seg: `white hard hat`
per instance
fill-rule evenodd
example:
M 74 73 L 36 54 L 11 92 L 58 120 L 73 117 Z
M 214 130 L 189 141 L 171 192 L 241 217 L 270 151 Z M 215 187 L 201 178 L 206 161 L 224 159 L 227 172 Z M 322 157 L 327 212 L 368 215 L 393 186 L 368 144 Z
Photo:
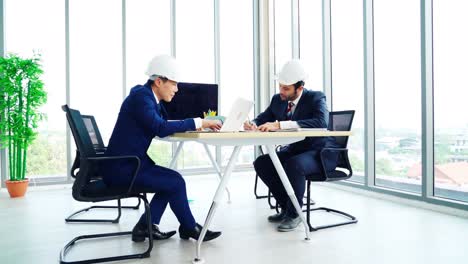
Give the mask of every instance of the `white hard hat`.
M 177 82 L 181 79 L 180 72 L 180 68 L 176 60 L 172 56 L 166 55 L 160 55 L 154 57 L 150 62 L 147 69 L 146 73 L 153 81 L 156 76 L 160 76 L 165 77 L 170 80 Z
M 284 65 L 279 73 L 276 77 L 276 78 L 280 84 L 287 85 L 291 85 L 296 83 L 299 81 L 303 81 L 308 78 L 308 74 L 306 73 L 304 68 L 301 63 L 298 59 L 294 59 L 289 61 Z

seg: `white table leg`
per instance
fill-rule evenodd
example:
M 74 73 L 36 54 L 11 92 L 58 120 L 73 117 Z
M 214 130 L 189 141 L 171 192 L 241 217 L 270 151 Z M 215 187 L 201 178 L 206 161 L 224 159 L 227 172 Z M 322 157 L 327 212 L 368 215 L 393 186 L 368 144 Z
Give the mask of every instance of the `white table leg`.
M 197 264 L 204 263 L 204 261 L 200 255 L 201 249 L 201 245 L 205 236 L 207 231 L 215 212 L 223 193 L 228 183 L 238 156 L 242 146 L 235 146 L 228 163 L 227 167 L 221 180 L 219 184 L 209 211 L 200 235 L 196 244 L 196 256 L 192 262 Z
M 170 169 L 175 169 L 175 165 L 179 155 L 181 151 L 184 144 L 184 141 L 180 141 L 178 145 L 176 150 L 175 154 L 174 154 L 169 166 Z
M 267 145 L 266 147 L 273 163 L 287 193 L 296 210 L 304 225 L 305 230 L 306 234 L 306 240 L 310 240 L 310 234 L 308 226 L 305 218 L 302 212 L 302 210 L 295 195 L 294 191 L 287 176 L 283 167 L 276 153 L 275 146 L 271 145 Z
M 216 171 L 218 175 L 219 180 L 221 181 L 222 177 L 222 174 L 217 162 L 216 161 L 211 153 L 207 144 L 205 143 L 203 143 L 204 148 L 210 159 L 212 164 Z M 225 189 L 228 196 L 228 203 L 231 203 L 231 197 L 230 192 L 227 186 L 226 189 Z

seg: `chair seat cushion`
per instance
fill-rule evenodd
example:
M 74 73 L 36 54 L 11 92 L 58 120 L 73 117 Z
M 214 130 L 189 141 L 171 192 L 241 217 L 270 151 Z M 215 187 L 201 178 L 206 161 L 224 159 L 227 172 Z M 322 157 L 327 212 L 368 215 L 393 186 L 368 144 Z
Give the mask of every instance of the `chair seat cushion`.
M 328 178 L 324 177 L 326 176 L 322 174 L 314 174 L 306 175 L 306 180 L 315 182 L 326 181 L 332 181 L 343 180 L 349 178 L 348 174 L 347 174 L 344 172 L 339 170 L 335 170 L 333 171 L 327 172 L 327 174 Z
M 101 198 L 98 200 L 104 200 L 108 198 L 111 199 L 115 199 L 115 196 L 125 196 L 128 191 L 128 186 L 114 186 L 110 187 L 105 184 L 103 180 L 93 180 L 87 184 L 81 191 L 81 196 L 89 198 Z M 148 189 L 144 188 L 140 188 L 136 189 L 134 187 L 133 194 L 142 193 L 151 193 L 152 191 Z M 133 196 L 131 193 L 129 196 Z
M 106 185 L 102 180 L 95 180 L 90 182 L 83 188 L 81 193 L 83 196 L 91 198 L 92 197 L 100 197 L 115 196 L 121 194 L 125 194 L 128 190 L 128 188 L 125 189 L 120 187 L 118 188 L 113 187 L 111 188 Z

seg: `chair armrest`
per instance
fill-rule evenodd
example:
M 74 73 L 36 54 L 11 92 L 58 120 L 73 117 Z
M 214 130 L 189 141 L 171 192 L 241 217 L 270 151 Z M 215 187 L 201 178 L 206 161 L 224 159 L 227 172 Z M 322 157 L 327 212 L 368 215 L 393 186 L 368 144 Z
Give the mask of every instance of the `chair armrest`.
M 124 159 L 131 160 L 129 159 L 134 159 L 137 161 L 137 165 L 133 174 L 128 191 L 127 190 L 127 195 L 130 195 L 132 189 L 141 165 L 141 161 L 139 157 L 137 156 L 127 155 L 129 156 L 109 156 L 93 157 L 89 157 L 86 159 L 91 160 L 111 160 Z
M 70 175 L 74 178 L 76 178 L 75 170 L 78 169 L 79 169 L 80 165 L 80 153 L 77 149 L 76 151 L 76 155 L 70 171 Z
M 320 159 L 322 167 L 322 171 L 327 178 L 328 178 L 327 171 L 325 164 L 325 160 L 324 155 L 327 153 L 343 153 L 344 161 L 345 165 L 344 163 L 346 169 L 349 170 L 349 174 L 348 177 L 351 177 L 353 173 L 350 162 L 349 163 L 348 153 L 348 149 L 346 148 L 323 148 L 320 152 Z
M 102 147 L 100 148 L 95 148 L 95 152 L 100 153 L 104 153 L 107 149 L 107 147 Z
M 74 161 L 70 170 L 70 175 L 74 178 L 76 178 L 77 174 L 78 173 L 79 173 L 80 166 L 80 162 L 81 156 L 79 151 L 77 149 L 76 151 L 76 155 Z M 100 152 L 102 153 L 96 153 L 96 155 L 101 156 L 105 155 L 104 154 L 104 152 Z M 74 172 L 77 170 L 78 168 L 78 172 Z

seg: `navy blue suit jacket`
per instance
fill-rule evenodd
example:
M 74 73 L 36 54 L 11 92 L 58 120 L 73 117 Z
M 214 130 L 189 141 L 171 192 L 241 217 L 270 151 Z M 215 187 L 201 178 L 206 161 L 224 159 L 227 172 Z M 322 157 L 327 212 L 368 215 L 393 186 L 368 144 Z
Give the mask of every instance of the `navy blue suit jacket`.
M 297 104 L 294 112 L 291 118 L 292 121 L 296 121 L 301 128 L 328 128 L 329 112 L 327 108 L 325 94 L 319 91 L 311 91 L 304 88 L 300 99 Z M 281 100 L 280 94 L 276 94 L 272 98 L 271 102 L 267 109 L 253 120 L 256 125 L 261 125 L 267 122 L 281 121 L 285 121 L 288 102 Z M 295 153 L 300 153 L 312 150 L 319 150 L 327 146 L 333 146 L 335 141 L 333 138 L 323 137 L 307 137 L 305 140 L 291 144 L 284 150 L 291 151 Z
M 122 104 L 115 126 L 105 154 L 110 156 L 131 155 L 138 156 L 141 160 L 140 175 L 146 168 L 155 164 L 147 154 L 147 151 L 154 137 L 157 136 L 162 138 L 177 132 L 184 132 L 190 130 L 195 130 L 195 124 L 193 119 L 187 119 L 179 121 L 168 121 L 163 118 L 165 112 L 161 105 L 159 108 L 149 82 L 144 85 L 138 85 L 131 89 L 130 93 Z M 131 178 L 131 172 L 135 167 L 135 162 L 130 161 L 126 162 L 120 160 L 107 162 L 101 165 L 101 171 L 103 175 L 106 183 L 119 182 L 119 177 Z

